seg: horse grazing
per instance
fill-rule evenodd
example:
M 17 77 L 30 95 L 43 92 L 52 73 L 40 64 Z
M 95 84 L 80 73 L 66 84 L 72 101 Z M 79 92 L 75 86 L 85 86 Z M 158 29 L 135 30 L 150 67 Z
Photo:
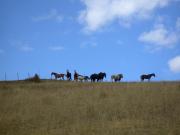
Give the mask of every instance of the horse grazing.
M 84 76 L 84 81 L 88 82 L 86 81 L 90 80 L 90 77 L 88 76 Z
M 67 76 L 65 74 L 61 74 L 53 72 L 51 74 L 51 80 L 52 78 L 53 74 L 56 80 L 59 78 L 64 80 L 64 76 Z
M 80 75 L 79 74 L 78 79 L 80 82 L 83 82 L 83 79 L 85 83 L 86 82 L 90 79 L 88 76 L 84 76 Z
M 116 75 L 112 75 L 111 78 L 112 82 L 113 82 L 114 79 L 114 82 L 121 81 L 122 77 L 123 79 L 123 74 L 118 74 Z
M 153 73 L 151 74 L 144 75 L 146 74 L 144 74 L 140 76 L 141 81 L 145 81 L 143 80 L 148 79 L 149 82 L 152 76 L 155 77 L 155 74 Z

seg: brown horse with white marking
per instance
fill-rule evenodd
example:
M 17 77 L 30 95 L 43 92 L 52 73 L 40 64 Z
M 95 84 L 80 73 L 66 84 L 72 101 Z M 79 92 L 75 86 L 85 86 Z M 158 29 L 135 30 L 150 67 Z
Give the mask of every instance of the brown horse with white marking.
M 63 80 L 65 79 L 63 78 L 67 75 L 63 74 L 61 74 L 53 72 L 51 74 L 51 80 L 52 78 L 53 74 L 56 80 L 59 78 Z

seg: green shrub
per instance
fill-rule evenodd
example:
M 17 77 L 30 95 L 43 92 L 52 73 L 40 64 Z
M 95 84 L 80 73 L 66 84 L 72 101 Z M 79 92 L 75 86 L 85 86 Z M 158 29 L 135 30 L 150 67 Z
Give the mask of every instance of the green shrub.
M 27 81 L 39 83 L 41 81 L 39 75 L 37 74 L 36 73 L 33 77 L 25 79 Z

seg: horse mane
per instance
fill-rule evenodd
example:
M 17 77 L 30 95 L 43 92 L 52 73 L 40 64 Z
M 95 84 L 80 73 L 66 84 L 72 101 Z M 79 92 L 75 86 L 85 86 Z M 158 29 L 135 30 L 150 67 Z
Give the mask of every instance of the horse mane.
M 55 72 L 51 72 L 51 76 L 52 75 L 58 74 Z

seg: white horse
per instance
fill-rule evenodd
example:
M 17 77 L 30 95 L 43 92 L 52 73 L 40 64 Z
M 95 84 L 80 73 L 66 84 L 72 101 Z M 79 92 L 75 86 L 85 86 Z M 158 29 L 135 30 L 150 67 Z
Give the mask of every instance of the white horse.
M 88 76 L 84 76 L 80 75 L 79 74 L 78 79 L 80 82 L 84 82 L 82 81 L 87 82 L 90 78 Z
M 121 81 L 122 77 L 123 79 L 123 74 L 119 74 L 115 75 L 112 75 L 111 78 L 112 82 L 115 81 L 113 82 Z

